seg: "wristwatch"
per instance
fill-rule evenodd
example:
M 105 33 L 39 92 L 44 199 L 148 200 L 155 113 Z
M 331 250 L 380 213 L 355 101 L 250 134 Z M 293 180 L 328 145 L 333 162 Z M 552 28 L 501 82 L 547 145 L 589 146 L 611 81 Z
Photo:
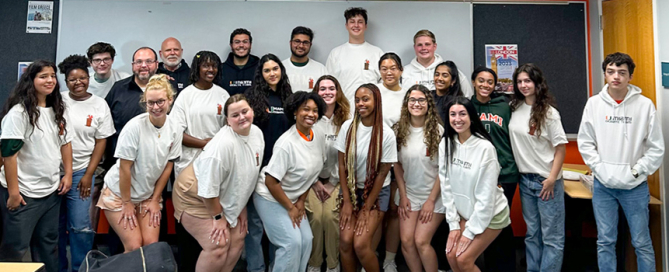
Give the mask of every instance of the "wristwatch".
M 639 174 L 635 169 L 631 169 L 631 172 L 633 176 L 635 179 L 638 178 Z
M 223 212 L 222 212 L 218 214 L 211 217 L 215 220 L 219 220 L 223 218 Z

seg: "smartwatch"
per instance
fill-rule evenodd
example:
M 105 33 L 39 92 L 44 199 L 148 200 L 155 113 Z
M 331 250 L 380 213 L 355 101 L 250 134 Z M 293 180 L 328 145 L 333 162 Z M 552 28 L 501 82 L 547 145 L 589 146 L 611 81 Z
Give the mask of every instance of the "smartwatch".
M 218 214 L 211 217 L 215 220 L 219 220 L 223 218 L 223 212 L 222 212 Z

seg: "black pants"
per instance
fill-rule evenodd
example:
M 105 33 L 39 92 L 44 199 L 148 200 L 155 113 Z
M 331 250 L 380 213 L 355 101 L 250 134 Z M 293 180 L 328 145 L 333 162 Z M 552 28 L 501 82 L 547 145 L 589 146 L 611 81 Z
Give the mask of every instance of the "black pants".
M 2 214 L 3 230 L 2 242 L 0 244 L 0 262 L 21 262 L 29 247 L 30 249 L 33 262 L 41 262 L 45 264 L 46 271 L 53 272 L 58 271 L 58 230 L 60 206 L 62 197 L 55 192 L 43 198 L 30 198 L 22 195 L 26 205 L 21 205 L 16 211 L 8 211 L 7 206 L 7 201 L 9 197 L 8 190 L 0 185 L 0 213 Z
M 499 235 L 486 249 L 483 254 L 485 266 L 485 271 L 490 272 L 516 272 L 516 255 L 513 231 L 511 225 L 509 225 L 501 231 Z M 512 201 L 516 191 L 517 183 L 501 183 L 502 187 L 504 190 L 504 194 L 508 201 L 509 209 L 512 207 Z

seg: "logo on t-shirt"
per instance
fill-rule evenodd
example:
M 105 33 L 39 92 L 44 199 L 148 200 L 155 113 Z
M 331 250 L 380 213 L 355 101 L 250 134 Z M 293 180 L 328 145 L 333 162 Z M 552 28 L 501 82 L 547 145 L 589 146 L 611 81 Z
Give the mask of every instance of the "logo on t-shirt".
M 279 107 L 271 106 L 270 107 L 268 112 L 271 114 L 283 114 L 284 112 L 284 111 L 283 107 Z
M 217 114 L 220 115 L 222 114 L 222 106 L 219 102 L 219 104 L 217 104 Z
M 313 78 L 309 78 L 309 87 L 307 88 L 312 89 L 313 89 L 314 85 L 314 81 Z
M 337 139 L 337 135 L 335 134 L 331 135 L 327 135 L 326 133 L 325 138 L 326 141 L 331 141 L 335 142 Z
M 183 83 L 177 83 L 178 90 L 179 89 L 183 89 Z
M 480 120 L 483 121 L 487 121 L 495 123 L 500 126 L 502 126 L 503 122 L 503 118 L 497 115 L 495 115 L 491 113 L 481 113 L 480 116 Z
M 93 116 L 92 115 L 88 115 L 87 119 L 86 120 L 86 125 L 87 127 L 91 127 L 92 121 L 93 120 Z
M 366 59 L 364 65 L 364 70 L 369 70 L 369 67 L 370 61 Z
M 624 124 L 628 124 L 632 123 L 632 117 L 622 116 L 607 116 L 609 115 L 605 116 L 605 122 L 608 123 L 618 124 L 622 123 Z
M 452 165 L 461 167 L 462 168 L 466 169 L 470 169 L 472 165 L 472 163 L 468 162 L 462 160 L 457 158 L 453 158 L 452 163 Z
M 252 85 L 252 81 L 250 80 L 237 80 L 233 81 L 230 81 L 229 84 L 230 87 L 249 87 Z

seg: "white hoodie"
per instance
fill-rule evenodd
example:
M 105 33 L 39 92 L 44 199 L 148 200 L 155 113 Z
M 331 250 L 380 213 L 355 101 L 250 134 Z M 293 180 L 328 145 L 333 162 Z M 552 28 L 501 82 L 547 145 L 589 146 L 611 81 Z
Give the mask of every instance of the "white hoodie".
M 440 55 L 435 53 L 435 61 L 427 67 L 425 67 L 417 61 L 416 57 L 407 65 L 404 68 L 402 75 L 402 81 L 403 89 L 407 89 L 416 84 L 422 84 L 430 90 L 435 90 L 434 81 L 434 73 L 437 65 L 444 61 Z M 465 97 L 471 97 L 474 93 L 469 79 L 460 69 L 458 73 L 461 89 Z
M 441 184 L 442 202 L 446 209 L 446 219 L 451 230 L 460 230 L 459 220 L 461 215 L 467 221 L 462 235 L 472 240 L 475 235 L 481 234 L 489 225 L 493 217 L 504 210 L 508 205 L 502 188 L 498 187 L 498 179 L 500 168 L 495 148 L 490 141 L 471 135 L 463 144 L 455 140 L 455 148 L 450 164 L 445 163 L 447 151 L 446 146 L 449 141 L 443 137 L 438 150 L 446 150 L 439 153 L 439 176 Z
M 624 100 L 619 104 L 608 94 L 608 84 L 603 87 L 599 94 L 591 97 L 585 107 L 578 135 L 578 148 L 585 162 L 600 182 L 608 188 L 617 189 L 630 189 L 634 188 L 646 180 L 648 175 L 656 171 L 662 163 L 664 148 L 663 136 L 656 115 L 656 110 L 651 100 L 641 94 L 641 89 L 636 86 L 630 84 Z M 640 175 L 635 179 L 632 174 L 632 168 Z

